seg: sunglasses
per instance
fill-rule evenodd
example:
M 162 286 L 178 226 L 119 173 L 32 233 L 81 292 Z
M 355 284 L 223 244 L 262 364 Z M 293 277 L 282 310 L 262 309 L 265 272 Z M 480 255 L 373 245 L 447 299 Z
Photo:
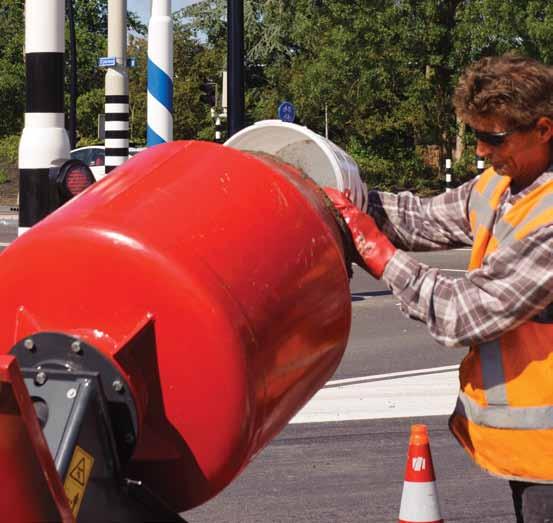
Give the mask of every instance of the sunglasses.
M 520 126 L 507 131 L 499 132 L 486 132 L 471 128 L 477 140 L 478 140 L 492 146 L 496 147 L 502 145 L 510 135 L 520 131 L 527 130 L 531 129 L 534 125 L 534 124 L 527 126 Z

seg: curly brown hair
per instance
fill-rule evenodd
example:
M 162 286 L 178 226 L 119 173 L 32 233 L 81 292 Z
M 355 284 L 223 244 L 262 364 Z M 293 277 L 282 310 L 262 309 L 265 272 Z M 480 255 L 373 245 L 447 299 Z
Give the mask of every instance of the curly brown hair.
M 518 54 L 511 53 L 496 57 L 485 57 L 468 67 L 460 78 L 453 97 L 453 104 L 458 116 L 461 120 L 469 123 L 476 118 L 487 117 L 501 118 L 509 127 L 521 127 L 530 126 L 543 116 L 553 119 L 553 68 L 528 57 Z

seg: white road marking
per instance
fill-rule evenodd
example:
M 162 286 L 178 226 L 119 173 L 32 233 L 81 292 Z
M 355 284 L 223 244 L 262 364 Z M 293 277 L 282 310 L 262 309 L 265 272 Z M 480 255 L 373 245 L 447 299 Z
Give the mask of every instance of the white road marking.
M 328 381 L 325 385 L 325 388 L 333 386 L 349 384 L 361 382 L 374 381 L 385 379 L 390 379 L 409 376 L 427 374 L 443 372 L 455 370 L 455 371 L 459 369 L 459 365 L 452 365 L 448 366 L 436 367 L 422 369 L 418 369 L 407 371 L 403 371 L 391 373 L 380 374 L 361 377 L 340 379 Z
M 10 245 L 10 243 L 0 242 L 0 247 L 6 247 Z
M 447 415 L 451 413 L 455 404 L 459 385 L 458 378 L 458 365 L 370 376 L 329 381 L 289 423 L 305 423 L 394 418 Z

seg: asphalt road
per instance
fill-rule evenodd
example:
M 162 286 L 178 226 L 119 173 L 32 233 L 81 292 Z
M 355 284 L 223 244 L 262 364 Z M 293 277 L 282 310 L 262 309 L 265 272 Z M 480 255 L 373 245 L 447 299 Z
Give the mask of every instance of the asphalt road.
M 0 251 L 17 236 L 17 223 L 16 215 L 4 215 L 0 214 Z
M 351 334 L 346 353 L 330 384 L 308 404 L 277 438 L 267 446 L 231 485 L 211 501 L 182 515 L 189 523 L 338 522 L 397 522 L 410 426 L 415 423 L 427 423 L 443 518 L 450 522 L 515 522 L 509 490 L 505 481 L 491 477 L 473 465 L 448 431 L 446 416 L 456 388 L 455 368 L 465 353 L 465 349 L 447 349 L 434 342 L 427 333 L 424 325 L 405 318 L 398 308 L 397 302 L 384 285 L 357 269 L 351 283 L 353 315 Z M 469 253 L 465 250 L 416 255 L 424 263 L 442 268 L 453 277 L 462 277 Z M 0 250 L 16 236 L 17 222 L 0 215 Z M 304 422 L 321 418 L 326 421 Z M 429 415 L 433 410 L 440 415 Z

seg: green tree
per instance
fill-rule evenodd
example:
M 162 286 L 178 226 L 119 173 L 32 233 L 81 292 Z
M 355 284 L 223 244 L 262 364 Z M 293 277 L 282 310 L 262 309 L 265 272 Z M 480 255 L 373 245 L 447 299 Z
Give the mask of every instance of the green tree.
M 0 41 L 0 107 L 2 107 L 2 117 L 0 121 L 0 137 L 20 132 L 23 126 L 23 120 L 25 101 L 25 92 L 24 88 L 25 76 L 25 71 L 23 59 L 24 47 L 24 0 L 3 0 L 0 10 L 0 33 L 2 37 Z
M 104 96 L 106 71 L 98 67 L 98 58 L 107 54 L 107 0 L 73 0 L 75 12 L 75 23 L 77 50 L 77 89 L 78 93 L 77 110 L 78 134 L 89 142 L 97 135 L 97 119 L 99 114 L 104 112 Z M 127 12 L 127 26 L 131 35 L 129 39 L 129 56 L 134 56 L 135 50 L 132 43 L 143 36 L 147 29 L 133 12 Z M 66 90 L 69 91 L 69 74 L 70 68 L 68 48 L 69 49 L 68 31 L 66 31 Z M 128 76 L 132 76 L 131 69 Z M 132 116 L 133 106 L 130 110 Z M 138 101 L 137 95 L 134 101 Z
M 347 0 L 265 0 L 245 0 L 245 69 L 247 122 L 276 117 L 277 106 L 286 99 L 297 105 L 297 121 L 323 134 L 328 113 L 331 139 L 352 154 L 358 162 L 369 185 L 392 189 L 411 188 L 428 191 L 438 189 L 445 157 L 464 140 L 467 146 L 460 166 L 474 164 L 473 138 L 457 126 L 450 101 L 458 76 L 466 65 L 483 56 L 516 50 L 553 64 L 553 5 L 547 0 L 442 0 L 374 0 L 366 3 Z M 221 73 L 226 67 L 227 31 L 226 0 L 202 0 L 174 16 L 174 139 L 214 138 L 214 123 L 208 107 L 200 102 L 200 84 L 210 81 L 220 85 Z M 104 70 L 97 69 L 97 58 L 106 52 L 107 0 L 74 0 L 78 47 L 79 133 L 89 141 L 96 135 L 97 114 L 103 111 Z M 4 37 L 0 43 L 0 100 L 5 116 L 0 124 L 0 136 L 21 132 L 24 109 L 23 0 L 4 0 L 0 9 L 0 29 Z M 147 45 L 144 26 L 130 13 L 129 56 L 137 57 L 138 67 L 129 71 L 131 140 L 138 144 L 144 143 L 146 131 Z
M 414 129 L 422 126 L 426 114 L 414 95 L 421 97 L 426 87 L 424 71 L 417 70 L 407 45 L 401 2 L 352 3 L 348 1 L 325 1 L 320 8 L 310 0 L 285 1 L 275 0 L 267 2 L 245 2 L 246 100 L 249 121 L 265 118 L 274 118 L 280 100 L 289 99 L 296 105 L 300 122 L 319 132 L 323 131 L 326 105 L 331 121 L 331 139 L 354 154 L 368 177 L 379 177 L 371 182 L 388 185 L 397 180 L 399 172 L 421 174 L 425 169 L 414 149 Z M 196 33 L 205 36 L 207 46 L 225 48 L 224 2 L 209 2 L 205 1 L 185 11 Z
M 0 137 L 12 134 L 20 134 L 23 127 L 23 118 L 25 110 L 24 19 L 25 0 L 3 0 L 0 9 L 0 72 L 0 105 L 3 111 L 3 117 L 0 122 Z M 95 136 L 97 115 L 88 114 L 91 99 L 97 99 L 98 90 L 103 89 L 105 72 L 97 67 L 98 57 L 103 55 L 107 48 L 107 0 L 74 0 L 77 50 L 78 89 L 85 107 L 77 109 L 84 120 L 79 121 L 79 133 L 86 136 L 93 128 Z M 134 13 L 129 13 L 128 22 L 129 29 L 138 34 L 144 34 L 145 28 Z M 69 73 L 69 34 L 66 30 L 66 72 Z M 68 87 L 68 74 L 66 74 L 66 83 Z

